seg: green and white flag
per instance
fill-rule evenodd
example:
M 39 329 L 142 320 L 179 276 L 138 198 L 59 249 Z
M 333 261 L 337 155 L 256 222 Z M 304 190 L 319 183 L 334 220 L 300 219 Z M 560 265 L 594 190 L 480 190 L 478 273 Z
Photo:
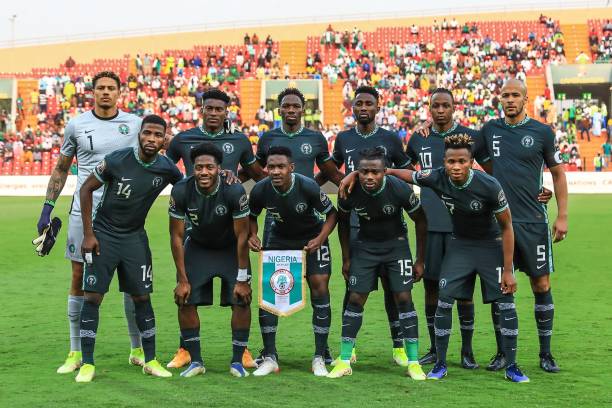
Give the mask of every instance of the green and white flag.
M 306 257 L 304 251 L 300 250 L 264 250 L 260 252 L 259 295 L 259 304 L 262 309 L 279 316 L 288 316 L 302 309 L 305 305 L 305 283 Z

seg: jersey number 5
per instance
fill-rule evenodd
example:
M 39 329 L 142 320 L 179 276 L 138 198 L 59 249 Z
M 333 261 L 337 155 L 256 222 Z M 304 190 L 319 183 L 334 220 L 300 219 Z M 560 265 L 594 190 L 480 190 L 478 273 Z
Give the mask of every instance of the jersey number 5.
M 499 157 L 500 155 L 500 141 L 498 140 L 493 140 L 492 144 L 493 156 L 495 157 Z

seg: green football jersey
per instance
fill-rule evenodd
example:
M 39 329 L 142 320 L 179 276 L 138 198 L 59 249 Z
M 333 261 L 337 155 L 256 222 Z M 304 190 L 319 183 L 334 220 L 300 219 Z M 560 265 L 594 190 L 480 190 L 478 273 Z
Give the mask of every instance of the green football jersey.
M 113 233 L 131 233 L 144 229 L 145 220 L 148 213 L 155 200 L 167 185 L 179 182 L 183 177 L 182 173 L 166 156 L 158 155 L 152 163 L 143 163 L 138 156 L 138 148 L 128 147 L 116 151 L 108 155 L 95 167 L 93 174 L 99 181 L 105 184 L 103 196 L 95 211 L 93 223 L 94 228 Z

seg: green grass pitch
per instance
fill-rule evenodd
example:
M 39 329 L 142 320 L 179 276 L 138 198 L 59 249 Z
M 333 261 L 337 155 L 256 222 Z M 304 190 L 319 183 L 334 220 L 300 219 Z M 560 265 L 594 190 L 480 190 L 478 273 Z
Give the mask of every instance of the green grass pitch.
M 54 372 L 65 357 L 69 347 L 66 301 L 70 278 L 69 264 L 63 257 L 67 224 L 63 229 L 57 245 L 49 257 L 37 258 L 30 243 L 42 202 L 41 198 L 0 198 L 0 269 L 2 282 L 0 292 L 0 407 L 67 406 L 228 406 L 267 407 L 277 403 L 289 407 L 370 406 L 610 406 L 612 400 L 610 366 L 612 351 L 612 318 L 609 293 L 612 288 L 609 257 L 612 195 L 575 195 L 570 197 L 570 230 L 566 241 L 555 246 L 556 271 L 552 278 L 556 315 L 552 349 L 562 370 L 559 374 L 546 374 L 538 368 L 538 345 L 533 313 L 533 301 L 527 278 L 520 273 L 517 300 L 520 322 L 519 363 L 532 380 L 530 384 L 512 384 L 503 380 L 503 373 L 490 373 L 483 369 L 471 372 L 459 368 L 459 335 L 456 314 L 449 352 L 449 377 L 439 382 L 415 382 L 405 377 L 403 369 L 392 364 L 389 332 L 380 292 L 374 293 L 366 306 L 364 324 L 358 338 L 358 359 L 353 376 L 335 380 L 314 377 L 310 371 L 313 342 L 310 307 L 291 317 L 281 320 L 277 337 L 281 364 L 281 374 L 260 378 L 235 379 L 228 374 L 231 351 L 229 318 L 230 310 L 216 306 L 200 309 L 203 354 L 208 371 L 204 376 L 188 379 L 180 378 L 176 370 L 172 379 L 160 379 L 144 376 L 138 368 L 127 365 L 129 346 L 121 298 L 114 283 L 102 306 L 96 351 L 97 379 L 91 384 L 75 384 L 73 375 L 59 375 Z M 167 198 L 161 197 L 149 214 L 147 227 L 154 259 L 155 292 L 153 302 L 157 317 L 157 356 L 165 364 L 170 359 L 178 344 L 178 327 L 172 293 L 175 273 L 170 252 L 166 208 Z M 485 366 L 495 349 L 489 307 L 481 305 L 478 288 L 474 345 L 477 361 Z M 344 286 L 340 271 L 340 253 L 336 233 L 331 240 L 334 269 L 331 284 L 333 316 L 330 343 L 335 355 L 339 349 L 340 311 Z M 423 284 L 417 284 L 413 292 L 420 320 L 421 354 L 428 346 L 423 307 Z M 254 306 L 250 344 L 255 353 L 262 345 Z M 62 197 L 55 212 L 66 222 L 70 197 Z

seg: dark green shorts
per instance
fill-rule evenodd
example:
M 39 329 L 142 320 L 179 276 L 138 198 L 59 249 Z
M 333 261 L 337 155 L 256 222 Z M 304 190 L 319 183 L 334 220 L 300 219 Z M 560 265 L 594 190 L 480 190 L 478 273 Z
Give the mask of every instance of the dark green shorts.
M 440 277 L 443 259 L 446 253 L 452 234 L 447 232 L 434 232 L 432 231 L 427 233 L 427 238 L 425 260 L 425 264 L 424 279 L 435 281 L 439 281 Z
M 472 240 L 453 237 L 450 240 L 443 262 L 439 283 L 439 298 L 445 296 L 460 300 L 472 300 L 476 276 L 480 277 L 482 295 L 484 303 L 489 303 L 498 299 L 503 296 L 501 289 L 501 273 L 503 269 L 503 252 L 501 240 Z
M 326 240 L 320 248 L 313 253 L 306 255 L 306 276 L 315 275 L 331 275 L 332 269 L 332 265 L 330 249 L 328 240 Z M 269 234 L 268 240 L 266 243 L 266 249 L 277 250 L 302 250 L 309 240 L 291 240 Z
M 144 295 L 153 292 L 152 279 L 152 259 L 146 232 L 144 230 L 130 234 L 111 234 L 100 231 L 94 231 L 100 247 L 100 255 L 93 254 L 93 263 L 84 265 L 83 290 L 98 293 L 107 293 L 116 268 L 117 271 L 120 291 L 133 295 Z
M 378 277 L 387 279 L 389 288 L 393 292 L 403 292 L 412 290 L 413 280 L 412 259 L 408 241 L 404 240 L 404 244 L 400 244 L 396 241 L 391 242 L 386 247 L 383 242 L 370 245 L 366 242 L 356 241 L 352 244 L 348 289 L 353 292 L 360 293 L 369 293 L 377 288 Z
M 236 281 L 238 268 L 237 253 L 237 249 L 235 245 L 227 248 L 216 249 L 204 247 L 190 238 L 185 241 L 184 248 L 184 256 L 186 272 L 188 280 L 191 286 L 191 294 L 186 303 L 198 306 L 204 306 L 213 305 L 213 278 L 217 277 L 221 278 L 220 306 L 243 305 L 242 300 L 234 299 L 233 292 Z
M 554 271 L 552 244 L 550 232 L 548 225 L 544 223 L 513 223 L 515 241 L 514 262 L 515 268 L 524 272 L 531 277 L 538 277 L 550 274 Z

